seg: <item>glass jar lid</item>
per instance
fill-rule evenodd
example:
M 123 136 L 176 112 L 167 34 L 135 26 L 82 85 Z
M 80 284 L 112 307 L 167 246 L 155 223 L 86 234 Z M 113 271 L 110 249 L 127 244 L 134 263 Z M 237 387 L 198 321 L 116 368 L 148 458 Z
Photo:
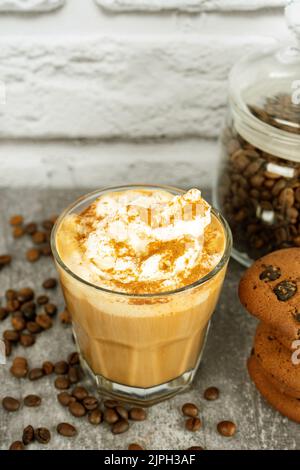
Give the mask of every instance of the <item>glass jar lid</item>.
M 251 144 L 270 154 L 289 160 L 300 162 L 300 0 L 291 0 L 285 9 L 287 24 L 294 37 L 294 43 L 279 47 L 269 47 L 262 51 L 249 55 L 240 61 L 233 69 L 230 75 L 230 101 L 233 112 L 234 123 L 239 133 Z

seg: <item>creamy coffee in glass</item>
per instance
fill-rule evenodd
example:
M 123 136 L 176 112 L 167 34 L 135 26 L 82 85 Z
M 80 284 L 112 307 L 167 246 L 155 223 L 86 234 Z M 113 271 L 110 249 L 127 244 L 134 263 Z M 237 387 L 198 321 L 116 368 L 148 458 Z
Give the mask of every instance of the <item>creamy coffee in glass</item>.
M 231 249 L 231 234 L 225 220 L 202 199 L 200 191 L 193 189 L 187 192 L 171 187 L 141 186 L 102 189 L 83 197 L 68 208 L 59 218 L 52 233 L 52 247 L 67 307 L 71 314 L 74 333 L 83 366 L 94 379 L 99 390 L 103 395 L 138 404 L 149 405 L 169 397 L 184 389 L 191 384 L 200 361 L 210 319 L 218 300 L 224 278 Z

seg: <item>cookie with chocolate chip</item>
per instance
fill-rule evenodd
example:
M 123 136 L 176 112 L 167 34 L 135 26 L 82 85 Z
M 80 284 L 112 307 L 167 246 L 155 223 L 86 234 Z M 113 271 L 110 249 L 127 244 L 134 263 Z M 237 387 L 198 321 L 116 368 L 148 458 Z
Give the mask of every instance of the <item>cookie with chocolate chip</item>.
M 297 354 L 295 354 L 289 349 L 285 348 L 275 335 L 270 327 L 266 324 L 260 323 L 257 328 L 254 343 L 254 348 L 253 355 L 260 365 L 270 383 L 280 392 L 295 398 L 300 399 L 300 366 Z M 296 351 L 300 349 L 299 345 L 295 350 Z
M 239 295 L 241 302 L 249 313 L 257 317 L 263 322 L 268 324 L 274 328 L 282 335 L 286 336 L 288 341 L 292 342 L 293 340 L 300 339 L 300 248 L 289 248 L 273 252 L 257 260 L 245 273 L 240 281 L 239 290 Z
M 296 422 L 300 424 L 300 400 L 295 398 L 290 397 L 285 394 L 278 391 L 269 381 L 264 373 L 264 370 L 253 354 L 248 360 L 248 368 L 249 374 L 256 387 L 269 404 L 273 407 L 279 412 L 283 415 Z

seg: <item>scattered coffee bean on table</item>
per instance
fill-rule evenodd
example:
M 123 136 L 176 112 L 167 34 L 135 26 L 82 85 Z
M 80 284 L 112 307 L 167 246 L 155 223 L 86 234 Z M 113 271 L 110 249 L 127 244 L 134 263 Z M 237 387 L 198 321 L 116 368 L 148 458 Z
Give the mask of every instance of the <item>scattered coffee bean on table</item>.
M 42 287 L 45 289 L 54 289 L 57 285 L 57 280 L 54 278 L 50 278 L 48 279 L 47 279 L 43 282 Z
M 116 400 L 109 399 L 104 401 L 104 406 L 107 408 L 114 408 L 119 405 L 121 404 Z
M 22 442 L 20 441 L 16 441 L 14 442 L 10 445 L 9 450 L 24 450 L 24 446 Z
M 26 319 L 30 321 L 35 320 L 36 316 L 36 305 L 33 301 L 29 301 L 24 303 L 23 303 L 20 309 Z
M 16 290 L 12 289 L 7 289 L 5 293 L 5 296 L 6 300 L 10 300 L 17 299 L 17 294 L 18 294 Z
M 37 316 L 35 321 L 42 329 L 46 330 L 52 327 L 52 319 L 46 314 L 40 314 L 38 315 Z
M 39 260 L 40 256 L 40 252 L 39 250 L 35 248 L 30 248 L 26 253 L 26 257 L 27 261 L 34 263 L 35 262 Z
M 78 352 L 75 352 L 71 353 L 68 357 L 68 363 L 73 366 L 74 365 L 80 364 L 79 363 L 79 356 Z
M 217 429 L 219 433 L 220 434 L 225 437 L 231 437 L 235 435 L 237 429 L 235 423 L 234 423 L 230 421 L 223 421 L 219 423 L 218 422 Z
M 74 367 L 75 366 L 70 366 L 69 369 L 68 373 L 68 377 L 70 381 L 71 384 L 75 384 L 79 382 L 80 378 L 80 374 L 79 373 L 78 368 Z
M 11 263 L 12 259 L 11 255 L 7 254 L 2 254 L 4 255 L 0 255 L 0 270 Z
M 96 409 L 92 411 L 88 414 L 88 419 L 90 423 L 94 425 L 98 425 L 102 422 L 103 416 L 103 415 L 100 409 Z
M 14 412 L 20 409 L 20 401 L 12 397 L 8 396 L 6 397 L 4 397 L 2 401 L 2 405 L 5 410 L 9 412 Z
M 24 220 L 22 215 L 17 214 L 12 216 L 11 217 L 9 221 L 10 225 L 13 226 L 17 226 L 22 224 Z
M 48 303 L 44 305 L 44 311 L 47 315 L 52 316 L 54 316 L 57 312 L 57 306 L 55 304 L 51 303 Z
M 86 414 L 86 410 L 82 404 L 76 401 L 77 402 L 71 402 L 69 405 L 69 410 L 73 416 L 78 417 L 82 417 Z
M 37 245 L 43 244 L 46 240 L 46 235 L 45 233 L 41 231 L 36 231 L 32 236 L 32 242 Z
M 31 347 L 35 342 L 35 338 L 32 334 L 22 333 L 20 335 L 20 344 L 24 347 Z
M 115 434 L 120 434 L 126 432 L 129 428 L 129 424 L 127 420 L 121 419 L 119 421 L 114 424 L 113 425 L 111 429 L 112 433 Z
M 25 429 L 24 427 L 22 439 L 24 445 L 27 445 L 34 441 L 34 428 L 30 425 L 28 425 Z
M 59 314 L 59 318 L 61 322 L 61 323 L 66 325 L 71 324 L 72 320 L 72 319 L 71 315 L 67 309 L 64 310 L 64 311 Z
M 122 406 L 117 406 L 116 408 L 115 406 L 115 411 L 117 412 L 120 417 L 126 420 L 128 420 L 129 416 L 129 414 L 126 408 Z
M 9 357 L 11 355 L 12 351 L 12 346 L 11 342 L 5 339 L 4 338 L 5 350 L 6 357 Z
M 66 374 L 68 372 L 69 366 L 67 362 L 65 361 L 60 361 L 54 364 L 54 373 L 60 375 Z
M 204 398 L 209 401 L 213 401 L 219 398 L 219 389 L 215 387 L 210 387 L 206 389 L 204 393 Z
M 24 234 L 25 236 L 25 231 L 23 227 L 21 226 L 18 226 L 14 227 L 12 234 L 14 239 L 21 238 Z
M 72 394 L 77 400 L 81 401 L 88 396 L 88 392 L 87 391 L 84 387 L 80 386 L 78 386 L 73 389 Z
M 131 443 L 133 444 L 129 444 L 128 449 L 129 450 L 135 451 L 136 450 L 144 450 L 144 448 L 140 445 L 137 443 Z
M 82 402 L 87 411 L 91 411 L 97 408 L 99 403 L 97 398 L 92 396 L 87 396 L 89 397 L 84 398 Z
M 65 437 L 72 437 L 76 435 L 77 433 L 77 429 L 72 425 L 68 423 L 59 423 L 57 426 L 57 433 Z
M 28 321 L 26 325 L 27 329 L 30 333 L 35 334 L 39 333 L 43 330 L 42 329 L 35 321 Z
M 62 392 L 57 395 L 57 398 L 59 402 L 62 406 L 69 406 L 69 404 L 76 401 L 76 398 L 72 396 L 67 392 Z
M 39 295 L 36 300 L 39 306 L 40 305 L 46 305 L 49 301 L 49 297 L 46 295 Z
M 26 358 L 22 357 L 15 357 L 11 366 L 10 371 L 13 376 L 17 378 L 23 378 L 27 376 L 28 372 L 28 363 Z
M 199 412 L 199 410 L 198 408 L 195 404 L 191 403 L 185 403 L 182 407 L 182 411 L 183 415 L 184 415 L 188 417 L 194 417 L 198 416 Z
M 186 450 L 191 451 L 204 451 L 205 449 L 203 447 L 199 446 L 192 446 Z
M 16 312 L 12 318 L 11 317 L 11 322 L 12 326 L 15 330 L 19 332 L 23 331 L 26 327 L 26 322 L 21 312 Z
M 188 431 L 195 432 L 199 430 L 201 428 L 202 424 L 201 420 L 198 418 L 193 418 L 191 417 L 186 420 L 185 426 Z
M 29 380 L 33 381 L 38 380 L 44 376 L 44 373 L 42 369 L 40 368 L 35 368 L 30 371 L 28 376 Z
M 10 299 L 12 300 L 8 300 L 5 307 L 10 313 L 17 312 L 20 308 L 20 302 L 16 299 Z
M 147 415 L 146 411 L 143 408 L 135 407 L 129 410 L 129 419 L 136 421 L 142 421 L 146 419 Z
M 37 230 L 37 224 L 35 222 L 31 222 L 27 224 L 26 224 L 24 228 L 26 233 L 29 235 L 33 235 Z
M 30 301 L 34 298 L 34 291 L 32 288 L 28 287 L 23 287 L 25 288 L 20 289 L 17 294 L 17 300 L 22 303 Z
M 119 421 L 120 418 L 118 414 L 115 410 L 116 409 L 111 408 L 107 408 L 104 412 L 104 421 L 109 424 L 114 424 Z
M 13 343 L 15 343 L 19 341 L 20 337 L 20 333 L 14 330 L 7 330 L 3 332 L 3 338 Z
M 46 428 L 42 427 L 35 429 L 35 438 L 39 443 L 43 444 L 47 444 L 49 443 L 51 439 L 51 435 L 50 431 Z
M 66 390 L 66 389 L 70 388 L 70 382 L 68 378 L 69 377 L 63 376 L 59 376 L 55 379 L 54 386 L 55 384 L 55 388 L 62 390 Z
M 52 374 L 54 370 L 54 366 L 52 362 L 49 361 L 45 361 L 42 366 L 42 369 L 45 375 L 50 375 Z
M 28 407 L 36 407 L 40 406 L 41 402 L 42 401 L 40 396 L 31 394 L 32 395 L 27 395 L 24 399 L 24 405 Z
M 7 309 L 3 307 L 0 307 L 0 321 L 2 321 L 6 319 L 9 313 Z

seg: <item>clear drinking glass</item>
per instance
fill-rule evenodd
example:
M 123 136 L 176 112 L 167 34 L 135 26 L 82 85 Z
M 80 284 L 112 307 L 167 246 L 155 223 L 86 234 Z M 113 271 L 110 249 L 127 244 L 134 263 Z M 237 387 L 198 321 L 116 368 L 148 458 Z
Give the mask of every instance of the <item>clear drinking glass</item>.
M 96 199 L 105 193 L 133 189 L 165 190 L 175 195 L 182 194 L 181 190 L 169 187 L 143 186 L 133 186 L 110 188 L 97 191 L 82 197 L 66 209 L 57 221 L 52 233 L 51 243 L 67 307 L 72 317 L 72 322 L 75 339 L 82 365 L 94 380 L 99 391 L 103 396 L 146 406 L 170 397 L 185 389 L 191 384 L 201 359 L 210 320 L 218 300 L 225 275 L 232 244 L 231 233 L 226 221 L 216 210 L 212 209 L 212 217 L 216 218 L 224 232 L 225 248 L 222 258 L 216 267 L 204 277 L 191 285 L 172 291 L 164 293 L 138 295 L 112 291 L 92 284 L 79 277 L 66 266 L 60 256 L 56 242 L 56 236 L 64 217 L 74 213 L 79 214 Z

